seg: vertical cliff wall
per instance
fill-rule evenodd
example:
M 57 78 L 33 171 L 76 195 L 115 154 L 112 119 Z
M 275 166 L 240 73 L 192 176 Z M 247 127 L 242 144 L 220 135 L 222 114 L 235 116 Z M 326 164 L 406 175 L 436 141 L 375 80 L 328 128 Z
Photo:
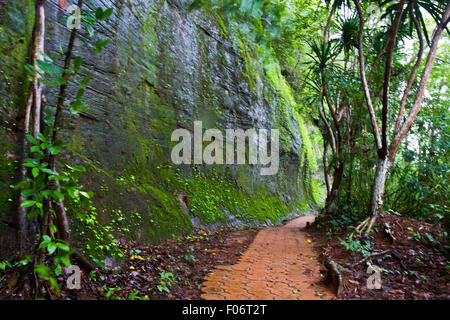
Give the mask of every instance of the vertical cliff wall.
M 97 55 L 81 41 L 76 42 L 75 54 L 84 57 L 84 72 L 93 76 L 85 96 L 92 109 L 76 117 L 70 117 L 63 134 L 70 147 L 60 163 L 83 164 L 89 171 L 80 177 L 83 185 L 96 193 L 93 199 L 100 222 L 111 227 L 112 233 L 130 238 L 152 240 L 192 230 L 193 223 L 212 225 L 219 223 L 277 223 L 287 216 L 299 214 L 315 203 L 311 185 L 311 175 L 316 165 L 310 135 L 312 129 L 307 114 L 299 114 L 290 88 L 282 76 L 277 61 L 266 62 L 262 65 L 258 49 L 234 31 L 232 25 L 219 16 L 204 11 L 187 13 L 188 1 L 145 0 L 91 1 L 97 6 L 114 8 L 113 16 L 96 28 L 97 37 L 112 39 L 102 54 Z M 9 185 L 14 174 L 14 157 L 6 157 L 9 153 L 15 154 L 14 135 L 20 135 L 20 129 L 13 125 L 20 117 L 24 102 L 24 79 L 23 65 L 27 58 L 32 25 L 33 8 L 32 1 L 18 0 L 1 0 L 0 95 L 2 101 L 0 148 L 0 181 L 3 192 L 0 196 L 0 208 L 2 216 L 11 218 Z M 174 166 L 170 159 L 171 148 L 176 144 L 170 141 L 173 130 L 181 127 L 193 131 L 193 121 L 203 121 L 203 129 L 216 128 L 223 131 L 227 128 L 280 129 L 280 170 L 276 176 L 261 176 L 259 165 L 195 166 Z M 66 46 L 69 33 L 61 21 L 64 15 L 55 0 L 47 2 L 47 53 Z M 82 213 L 70 210 L 73 229 L 83 232 L 77 217 Z M 45 94 L 48 107 L 52 109 L 56 97 L 49 88 Z M 186 208 L 176 195 L 186 194 Z M 82 39 L 88 36 L 82 32 Z

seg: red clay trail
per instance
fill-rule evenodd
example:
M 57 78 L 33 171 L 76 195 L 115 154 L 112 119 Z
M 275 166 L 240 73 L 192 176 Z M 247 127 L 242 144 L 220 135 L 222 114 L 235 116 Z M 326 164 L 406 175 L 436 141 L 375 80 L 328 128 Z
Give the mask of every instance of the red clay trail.
M 315 252 L 310 241 L 301 229 L 305 227 L 307 223 L 314 221 L 314 216 L 304 216 L 293 220 L 283 226 L 265 228 L 260 231 L 248 249 L 241 257 L 237 264 L 217 266 L 211 273 L 206 276 L 202 288 L 201 298 L 207 300 L 297 300 L 328 299 L 333 296 L 332 292 L 321 282 L 320 265 L 317 252 Z

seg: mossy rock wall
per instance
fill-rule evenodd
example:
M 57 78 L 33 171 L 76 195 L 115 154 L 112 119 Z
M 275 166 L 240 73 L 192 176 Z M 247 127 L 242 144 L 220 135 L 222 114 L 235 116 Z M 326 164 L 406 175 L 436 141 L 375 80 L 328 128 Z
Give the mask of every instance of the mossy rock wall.
M 93 76 L 85 96 L 91 109 L 80 116 L 69 118 L 64 134 L 70 146 L 62 161 L 84 165 L 89 171 L 81 177 L 83 186 L 95 192 L 94 201 L 101 223 L 110 226 L 115 235 L 145 241 L 150 241 L 193 230 L 193 221 L 205 225 L 223 223 L 276 224 L 286 217 L 300 214 L 315 202 L 311 186 L 311 174 L 317 167 L 308 129 L 310 125 L 307 114 L 300 114 L 289 87 L 281 74 L 278 62 L 274 60 L 268 65 L 261 65 L 256 46 L 242 38 L 220 16 L 202 11 L 187 13 L 190 1 L 140 0 L 92 1 L 95 5 L 115 8 L 111 17 L 96 28 L 97 37 L 112 40 L 101 54 L 97 55 L 81 41 L 76 42 L 74 54 L 82 56 L 88 73 Z M 174 166 L 170 159 L 171 148 L 176 144 L 170 141 L 172 131 L 178 128 L 193 130 L 193 121 L 202 120 L 204 129 L 216 128 L 224 132 L 226 128 L 280 129 L 280 171 L 276 176 L 261 176 L 258 165 L 200 166 Z M 66 46 L 70 34 L 61 22 L 64 14 L 58 7 L 58 0 L 49 0 L 47 4 L 47 53 Z M 11 167 L 2 160 L 0 169 L 2 188 L 10 185 Z M 15 113 L 23 102 L 23 95 L 8 97 L 14 90 L 1 84 L 0 95 L 15 100 Z M 15 13 L 14 17 L 28 26 L 21 31 L 26 45 L 30 34 L 28 15 Z M 27 50 L 19 46 L 20 55 L 17 60 L 8 62 L 13 69 L 20 70 Z M 29 8 L 32 1 L 8 0 L 4 5 L 11 11 L 19 4 Z M 182 209 L 177 193 L 187 195 L 188 212 Z M 2 41 L 0 61 L 8 61 L 8 50 Z M 55 101 L 55 93 L 48 89 L 45 96 L 50 107 Z M 2 130 L 2 152 L 9 148 Z M 24 88 L 15 80 L 13 89 L 23 93 Z M 10 26 L 1 17 L 0 28 Z M 3 214 L 8 210 L 1 197 Z M 76 224 L 76 215 L 72 211 L 72 222 Z
M 20 137 L 16 133 L 21 129 L 15 124 L 20 122 L 20 109 L 16 106 L 24 106 L 26 97 L 26 74 L 23 67 L 29 56 L 29 45 L 34 21 L 33 16 L 34 12 L 33 3 L 28 0 L 3 1 L 0 4 L 0 192 L 0 220 L 14 223 L 14 218 L 11 213 L 14 200 L 12 190 L 10 186 L 14 180 L 17 164 L 18 146 L 17 142 Z M 13 229 L 0 221 L 0 261 L 3 257 L 2 253 L 15 246 L 16 241 Z

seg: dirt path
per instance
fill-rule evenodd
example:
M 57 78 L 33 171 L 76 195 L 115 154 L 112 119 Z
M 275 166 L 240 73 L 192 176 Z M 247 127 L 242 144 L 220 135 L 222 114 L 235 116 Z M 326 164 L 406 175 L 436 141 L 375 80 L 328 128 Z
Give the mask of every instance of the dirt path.
M 241 257 L 237 264 L 218 266 L 209 274 L 205 278 L 202 288 L 201 298 L 207 300 L 293 300 L 328 299 L 333 296 L 330 290 L 321 283 L 320 264 L 317 259 L 317 255 L 307 237 L 300 229 L 306 226 L 306 223 L 314 220 L 314 216 L 305 216 L 293 220 L 284 226 L 278 227 L 268 227 L 261 230 L 245 253 Z

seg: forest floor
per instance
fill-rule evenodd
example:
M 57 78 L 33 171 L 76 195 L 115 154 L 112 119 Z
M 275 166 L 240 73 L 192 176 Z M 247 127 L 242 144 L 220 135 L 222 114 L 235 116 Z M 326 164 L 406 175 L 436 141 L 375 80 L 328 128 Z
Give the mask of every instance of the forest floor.
M 256 299 L 294 300 L 299 299 L 450 299 L 448 248 L 439 241 L 442 231 L 430 224 L 386 214 L 377 224 L 377 231 L 371 236 L 370 245 L 355 237 L 351 242 L 347 237 L 350 232 L 333 230 L 333 237 L 328 237 L 327 225 L 332 225 L 331 221 L 321 221 L 305 228 L 306 223 L 314 221 L 314 217 L 308 216 L 295 219 L 283 226 L 245 229 L 224 228 L 214 231 L 198 229 L 191 234 L 175 240 L 169 239 L 153 245 L 137 243 L 133 241 L 119 241 L 125 259 L 120 267 L 112 270 L 97 270 L 90 272 L 83 270 L 80 290 L 65 290 L 65 276 L 61 275 L 58 280 L 62 289 L 60 299 L 141 299 L 164 300 L 233 299 L 249 300 Z M 11 270 L 0 275 L 0 299 L 25 299 L 33 298 L 18 294 L 21 284 L 17 280 L 17 271 Z M 326 283 L 328 271 L 323 264 L 324 253 L 336 262 L 342 277 L 342 292 L 336 297 L 332 283 Z M 381 269 L 381 290 L 371 290 L 366 286 L 369 275 L 367 261 Z M 368 253 L 373 255 L 364 260 Z
M 121 248 L 125 258 L 120 270 L 108 272 L 95 271 L 90 273 L 82 282 L 82 290 L 68 290 L 62 293 L 67 294 L 67 298 L 76 299 L 109 299 L 194 300 L 200 299 L 203 279 L 215 266 L 235 264 L 259 232 L 260 228 L 243 229 L 223 228 L 215 231 L 210 231 L 198 229 L 192 234 L 177 240 L 169 239 L 155 245 L 142 244 L 134 242 L 121 241 Z
M 316 249 L 321 251 L 322 256 L 326 255 L 336 262 L 342 278 L 342 291 L 338 297 L 340 299 L 348 299 L 421 300 L 450 300 L 450 268 L 448 238 L 446 242 L 442 230 L 430 224 L 420 221 L 387 214 L 379 219 L 369 239 L 354 237 L 350 239 L 351 230 L 332 229 L 332 220 L 324 221 L 312 225 L 305 230 L 311 239 Z M 368 289 L 367 280 L 375 272 L 368 270 L 369 264 L 378 267 L 380 271 L 381 289 Z M 334 231 L 326 231 L 327 227 Z M 329 234 L 334 234 L 330 238 Z

